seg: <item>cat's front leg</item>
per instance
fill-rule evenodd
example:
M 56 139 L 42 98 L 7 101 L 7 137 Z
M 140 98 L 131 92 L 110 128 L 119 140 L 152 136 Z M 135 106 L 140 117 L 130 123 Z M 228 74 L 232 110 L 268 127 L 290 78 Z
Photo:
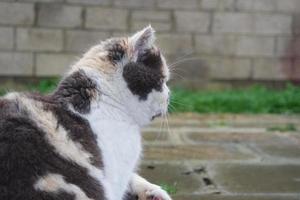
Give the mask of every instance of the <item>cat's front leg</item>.
M 137 174 L 134 174 L 131 180 L 130 184 L 130 188 L 131 192 L 137 195 L 139 199 L 140 200 L 171 200 L 171 198 L 168 193 L 159 186 L 151 183 Z

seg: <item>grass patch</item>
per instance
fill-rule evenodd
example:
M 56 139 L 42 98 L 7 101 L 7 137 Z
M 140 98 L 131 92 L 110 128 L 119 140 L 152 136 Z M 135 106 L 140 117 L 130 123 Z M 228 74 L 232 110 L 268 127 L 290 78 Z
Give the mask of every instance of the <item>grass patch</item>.
M 177 189 L 175 185 L 165 184 L 167 183 L 162 183 L 160 184 L 159 184 L 161 188 L 168 192 L 169 195 L 173 195 L 177 193 Z
M 284 89 L 280 90 L 268 89 L 262 86 L 255 86 L 244 89 L 235 89 L 219 91 L 189 91 L 181 89 L 174 89 L 172 93 L 170 111 L 173 112 L 187 112 L 210 113 L 260 113 L 283 114 L 300 114 L 300 87 L 289 85 Z
M 284 89 L 280 90 L 268 89 L 262 86 L 255 86 L 244 89 L 234 89 L 218 91 L 192 91 L 176 88 L 172 90 L 172 95 L 171 99 L 170 112 L 187 112 L 210 113 L 254 113 L 289 114 L 300 114 L 300 87 L 289 85 Z M 57 85 L 59 78 L 50 78 L 48 79 L 44 79 L 38 82 L 38 84 L 30 84 L 23 86 L 24 90 L 35 91 L 46 93 L 53 91 Z M 0 95 L 4 94 L 6 90 L 0 88 Z M 4 88 L 7 89 L 14 89 L 12 88 Z
M 297 131 L 297 127 L 293 124 L 285 124 L 287 125 L 279 126 L 274 126 L 267 128 L 267 131 L 273 132 L 277 131 L 276 132 L 278 131 L 279 132 L 293 132 Z

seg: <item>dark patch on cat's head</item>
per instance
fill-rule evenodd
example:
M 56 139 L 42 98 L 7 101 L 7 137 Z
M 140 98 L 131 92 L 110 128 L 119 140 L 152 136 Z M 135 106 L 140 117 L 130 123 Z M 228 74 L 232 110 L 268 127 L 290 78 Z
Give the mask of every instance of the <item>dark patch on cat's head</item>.
M 162 59 L 159 50 L 155 49 L 156 48 L 152 48 L 139 53 L 138 57 L 136 62 L 130 62 L 124 66 L 123 72 L 123 76 L 129 88 L 133 94 L 138 95 L 140 100 L 146 100 L 149 93 L 153 90 L 162 91 L 163 82 L 165 77 L 164 77 L 162 69 L 163 65 Z
M 126 53 L 127 49 L 126 49 L 127 47 L 125 39 L 119 38 L 113 38 L 105 42 L 104 47 L 105 49 L 108 53 L 108 58 L 111 63 L 115 64 L 123 59 Z
M 53 98 L 57 99 L 60 103 L 66 104 L 71 104 L 76 111 L 82 113 L 88 113 L 90 110 L 91 102 L 95 96 L 96 94 L 96 83 L 89 78 L 84 72 L 83 70 L 79 70 L 70 75 L 64 79 L 63 79 L 59 85 L 57 90 L 53 93 Z

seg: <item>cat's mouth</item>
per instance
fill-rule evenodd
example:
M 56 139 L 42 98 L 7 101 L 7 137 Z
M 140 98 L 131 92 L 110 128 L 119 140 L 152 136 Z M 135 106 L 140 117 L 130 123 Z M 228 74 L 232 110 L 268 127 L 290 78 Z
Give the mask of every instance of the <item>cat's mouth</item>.
M 152 116 L 151 120 L 153 120 L 158 117 L 162 116 L 162 113 L 158 113 L 156 114 L 153 116 Z

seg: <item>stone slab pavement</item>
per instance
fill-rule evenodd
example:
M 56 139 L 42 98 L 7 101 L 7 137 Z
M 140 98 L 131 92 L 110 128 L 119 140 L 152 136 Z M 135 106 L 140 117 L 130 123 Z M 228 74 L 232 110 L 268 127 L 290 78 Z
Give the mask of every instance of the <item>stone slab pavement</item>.
M 151 181 L 167 189 L 172 195 L 175 200 L 296 200 L 300 200 L 300 116 L 280 115 L 243 115 L 215 114 L 203 115 L 187 113 L 183 114 L 176 114 L 169 116 L 168 122 L 164 119 L 155 120 L 152 124 L 143 130 L 144 148 L 144 154 L 140 173 Z

